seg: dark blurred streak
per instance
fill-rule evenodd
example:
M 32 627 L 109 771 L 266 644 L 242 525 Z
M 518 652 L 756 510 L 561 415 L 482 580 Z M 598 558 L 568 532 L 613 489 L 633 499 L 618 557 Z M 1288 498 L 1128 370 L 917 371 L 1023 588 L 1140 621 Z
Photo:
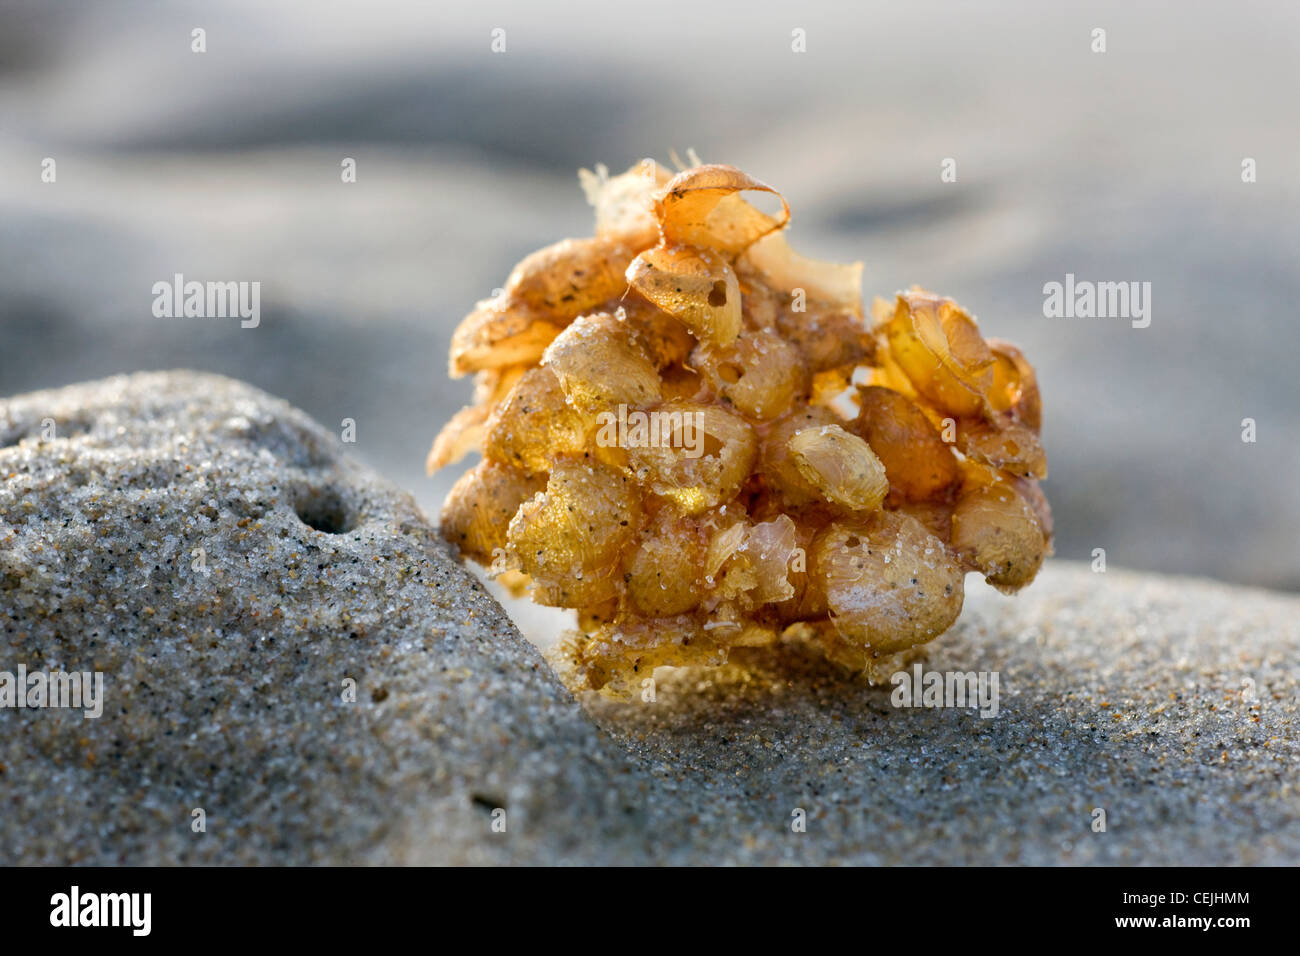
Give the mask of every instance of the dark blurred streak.
M 44 381 L 44 362 L 33 360 L 53 348 L 62 347 L 54 344 L 76 342 L 78 322 L 70 312 L 56 305 L 51 299 L 8 295 L 0 288 L 0 366 L 0 392 L 6 395 L 36 387 L 45 387 L 36 381 Z
M 977 209 L 979 205 L 974 191 L 950 191 L 940 196 L 910 197 L 893 200 L 875 196 L 865 202 L 841 204 L 822 215 L 816 222 L 825 229 L 848 233 L 867 233 L 893 229 L 939 224 Z
M 37 0 L 9 0 L 0 4 L 0 76 L 9 76 L 36 71 L 57 58 L 61 32 L 58 28 L 68 19 L 69 8 L 75 6 Z
M 377 76 L 339 73 L 318 77 L 306 88 L 300 78 L 255 101 L 239 98 L 217 100 L 201 111 L 183 111 L 150 128 L 125 133 L 106 145 L 120 151 L 237 152 L 253 149 L 344 143 L 404 147 L 430 145 L 478 152 L 516 164 L 568 175 L 597 156 L 622 156 L 629 140 L 625 123 L 644 109 L 636 93 L 585 82 L 581 77 L 551 70 L 543 84 L 530 71 L 511 64 L 491 72 L 468 64 L 447 66 L 435 72 L 408 70 Z M 573 126 L 555 121 L 555 103 L 564 102 L 566 114 L 600 119 L 585 124 L 581 135 L 575 136 Z

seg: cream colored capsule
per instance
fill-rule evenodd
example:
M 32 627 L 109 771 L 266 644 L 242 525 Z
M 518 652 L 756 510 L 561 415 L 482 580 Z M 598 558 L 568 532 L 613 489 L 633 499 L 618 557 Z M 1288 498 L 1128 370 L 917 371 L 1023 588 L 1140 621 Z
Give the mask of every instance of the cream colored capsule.
M 641 525 L 641 503 L 630 478 L 600 464 L 563 459 L 554 464 L 544 491 L 522 505 L 509 524 L 504 566 L 516 565 L 534 581 L 536 598 L 571 607 L 588 607 L 614 596 L 617 563 L 621 550 Z
M 797 402 L 807 397 L 809 378 L 797 349 L 772 332 L 758 331 L 743 334 L 729 346 L 700 345 L 691 355 L 691 366 L 701 371 L 713 390 L 744 414 L 754 419 L 771 420 L 783 415 Z
M 885 510 L 870 520 L 855 519 L 832 523 L 815 540 L 815 566 L 835 628 L 841 637 L 880 653 L 889 653 L 926 642 L 947 630 L 957 620 L 963 601 L 963 571 L 945 546 L 912 517 Z
M 493 461 L 483 461 L 463 475 L 448 494 L 441 511 L 441 529 L 445 538 L 458 546 L 462 554 L 486 566 L 493 562 L 493 551 L 506 545 L 506 529 L 521 505 L 546 487 L 542 477 L 531 477 L 516 469 Z
M 558 379 L 549 367 L 532 368 L 517 382 L 505 401 L 496 407 L 485 423 L 484 453 L 487 457 L 518 467 L 531 474 L 544 473 L 556 457 L 579 454 L 584 450 L 587 425 L 582 415 L 568 405 Z
M 627 448 L 628 467 L 639 482 L 656 494 L 665 497 L 689 514 L 697 514 L 733 498 L 750 475 L 757 456 L 758 441 L 753 429 L 742 417 L 719 406 L 685 401 L 670 401 L 654 410 L 660 425 L 658 440 Z
M 802 476 L 819 491 L 826 500 L 848 511 L 865 513 L 879 509 L 890 488 L 883 465 L 866 442 L 835 424 L 804 429 L 795 433 L 788 444 L 792 460 Z
M 999 480 L 988 484 L 963 488 L 952 515 L 952 545 L 969 566 L 983 574 L 989 583 L 1006 592 L 1018 590 L 1034 579 L 1048 551 L 1047 537 L 1031 503 L 1009 481 Z
M 700 340 L 725 345 L 734 341 L 741 328 L 741 296 L 739 282 L 733 269 L 723 256 L 711 250 L 682 246 L 657 246 L 638 255 L 627 268 L 626 278 L 631 288 L 683 323 Z
M 660 401 L 660 382 L 656 367 L 636 345 L 626 324 L 606 312 L 576 319 L 547 349 L 541 363 L 555 374 L 569 403 L 586 413 L 607 410 L 619 405 L 643 407 Z

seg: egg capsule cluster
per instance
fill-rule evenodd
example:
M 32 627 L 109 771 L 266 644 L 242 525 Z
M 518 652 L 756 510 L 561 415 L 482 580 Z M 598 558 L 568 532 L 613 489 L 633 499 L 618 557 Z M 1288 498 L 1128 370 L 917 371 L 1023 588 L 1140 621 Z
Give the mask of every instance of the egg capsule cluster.
M 1034 370 L 1014 345 L 982 337 L 975 319 L 950 300 L 916 288 L 876 304 L 866 321 L 859 293 L 861 266 L 817 262 L 794 254 L 782 236 L 790 211 L 772 189 L 729 166 L 696 166 L 670 178 L 651 163 L 617 176 L 582 174 L 597 220 L 594 238 L 565 240 L 531 255 L 516 267 L 501 294 L 478 304 L 452 337 L 451 375 L 475 375 L 475 399 L 446 425 L 429 455 L 430 471 L 479 450 L 483 459 L 456 483 L 442 509 L 442 533 L 467 556 L 540 604 L 576 609 L 579 629 L 558 644 L 552 658 L 571 687 L 627 697 L 660 665 L 720 665 L 738 649 L 800 639 L 846 667 L 879 675 L 882 664 L 946 631 L 961 613 L 964 574 L 975 571 L 1004 591 L 1030 583 L 1051 547 L 1051 514 L 1038 485 L 1047 468 L 1040 441 L 1041 403 Z M 776 195 L 780 210 L 764 213 L 741 194 Z

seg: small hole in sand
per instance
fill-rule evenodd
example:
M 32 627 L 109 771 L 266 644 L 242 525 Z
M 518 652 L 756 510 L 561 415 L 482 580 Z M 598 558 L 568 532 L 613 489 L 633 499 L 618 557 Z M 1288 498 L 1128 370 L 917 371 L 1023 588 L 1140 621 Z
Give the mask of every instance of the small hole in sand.
M 505 801 L 493 795 L 478 793 L 473 793 L 470 798 L 472 803 L 477 807 L 488 812 L 492 812 L 498 808 L 505 809 Z
M 301 491 L 295 501 L 295 512 L 303 523 L 314 530 L 328 534 L 343 534 L 355 528 L 355 522 L 344 503 L 341 495 L 330 489 L 315 489 Z

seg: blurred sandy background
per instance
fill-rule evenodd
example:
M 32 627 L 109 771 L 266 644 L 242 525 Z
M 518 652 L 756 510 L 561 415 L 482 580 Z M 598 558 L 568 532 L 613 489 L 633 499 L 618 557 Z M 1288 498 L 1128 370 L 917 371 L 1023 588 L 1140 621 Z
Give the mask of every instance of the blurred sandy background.
M 730 162 L 783 190 L 795 211 L 790 241 L 807 254 L 865 261 L 867 295 L 918 283 L 953 296 L 980 316 L 985 333 L 1018 341 L 1041 371 L 1059 555 L 1085 558 L 1102 546 L 1110 563 L 1300 589 L 1298 376 L 1300 276 L 1300 7 L 1279 3 L 929 3 L 607 4 L 375 2 L 7 2 L 0 3 L 0 395 L 135 370 L 183 366 L 232 374 L 282 396 L 331 426 L 356 419 L 359 456 L 414 493 L 432 513 L 455 474 L 426 479 L 422 462 L 432 435 L 470 390 L 445 378 L 446 345 L 456 321 L 534 247 L 591 230 L 575 171 L 601 161 L 615 169 L 693 146 L 705 161 Z M 1043 285 L 1070 272 L 1083 279 L 1153 283 L 1152 326 L 1136 331 L 1124 320 L 1043 318 Z M 197 280 L 261 281 L 263 322 L 153 318 L 151 285 L 178 272 Z M 357 159 L 358 183 L 340 182 L 341 158 Z M 58 183 L 40 182 L 42 158 L 56 158 Z M 1242 158 L 1258 161 L 1258 183 L 1241 183 Z M 958 182 L 939 182 L 944 157 L 957 159 Z M 191 28 L 207 30 L 207 53 L 191 53 Z M 1241 443 L 1244 417 L 1258 420 L 1258 443 Z M 1090 51 L 1092 28 L 1107 29 L 1107 53 Z M 489 51 L 492 29 L 506 30 L 506 53 Z M 791 52 L 793 29 L 806 30 L 807 53 Z

